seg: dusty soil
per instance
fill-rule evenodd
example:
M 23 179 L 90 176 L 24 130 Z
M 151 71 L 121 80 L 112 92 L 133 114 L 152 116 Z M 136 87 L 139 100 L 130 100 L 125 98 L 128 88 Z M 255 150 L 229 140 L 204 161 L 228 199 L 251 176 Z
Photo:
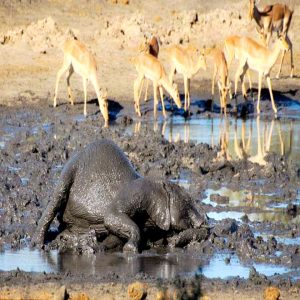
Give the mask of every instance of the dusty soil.
M 119 4 L 112 4 L 113 1 L 83 1 L 79 4 L 72 1 L 26 1 L 3 1 L 0 10 L 1 21 L 0 30 L 0 49 L 1 53 L 0 62 L 0 78 L 1 102 L 11 105 L 33 102 L 37 99 L 44 99 L 44 103 L 52 103 L 56 74 L 62 62 L 62 42 L 72 31 L 78 38 L 87 44 L 95 54 L 99 69 L 99 76 L 100 86 L 107 88 L 109 99 L 120 101 L 133 101 L 133 80 L 136 76 L 135 68 L 130 62 L 130 58 L 136 54 L 138 46 L 145 36 L 157 35 L 160 39 L 161 47 L 160 58 L 168 71 L 168 65 L 165 48 L 174 43 L 192 44 L 198 47 L 211 47 L 215 45 L 222 47 L 223 41 L 229 34 L 243 34 L 256 38 L 254 21 L 250 22 L 248 18 L 248 8 L 247 1 L 223 1 L 221 7 L 219 1 L 198 1 L 194 0 L 184 1 L 160 1 L 154 0 L 145 2 L 135 1 L 129 1 L 129 5 Z M 289 73 L 289 59 L 287 54 L 282 75 L 283 79 L 273 81 L 274 89 L 280 90 L 284 87 L 292 88 L 299 85 L 299 49 L 300 39 L 298 34 L 300 27 L 298 3 L 294 1 L 296 5 L 289 36 L 294 45 L 295 79 L 286 78 Z M 192 82 L 192 97 L 196 99 L 205 99 L 210 96 L 210 85 L 208 81 L 212 74 L 212 63 L 209 59 L 207 72 L 200 71 Z M 71 80 L 75 90 L 75 97 L 79 103 L 82 98 L 82 81 L 76 76 Z M 66 83 L 61 81 L 59 97 L 61 102 L 66 102 Z M 182 80 L 178 74 L 178 81 L 182 92 Z M 235 66 L 232 66 L 230 74 L 234 77 Z M 90 90 L 90 97 L 95 97 L 94 91 Z M 269 1 L 262 0 L 261 6 Z M 276 64 L 274 73 L 278 69 Z M 256 74 L 252 75 L 257 78 Z
M 222 1 L 222 8 L 219 1 L 129 1 L 128 6 L 121 1 L 83 1 L 79 3 L 72 1 L 5 1 L 1 2 L 0 47 L 0 133 L 6 136 L 4 146 L 0 148 L 0 197 L 0 250 L 16 249 L 28 246 L 42 212 L 48 202 L 63 165 L 70 156 L 96 138 L 111 138 L 123 149 L 141 174 L 172 179 L 178 178 L 183 171 L 188 172 L 192 183 L 189 192 L 199 199 L 206 187 L 227 184 L 236 189 L 244 187 L 254 191 L 263 179 L 262 189 L 267 192 L 280 187 L 280 195 L 291 202 L 299 185 L 300 167 L 298 162 L 291 164 L 279 155 L 271 154 L 266 158 L 268 165 L 264 167 L 245 161 L 228 161 L 221 155 L 219 148 L 212 148 L 205 144 L 195 145 L 191 143 L 169 143 L 149 127 L 143 127 L 138 134 L 126 135 L 126 125 L 136 119 L 132 109 L 133 83 L 136 72 L 129 59 L 136 54 L 138 45 L 145 35 L 155 34 L 161 38 L 161 61 L 168 66 L 164 49 L 174 43 L 192 44 L 209 47 L 222 44 L 222 40 L 229 34 L 243 34 L 254 36 L 254 24 L 247 19 L 247 1 Z M 268 223 L 239 225 L 228 219 L 221 222 L 211 221 L 209 235 L 205 241 L 195 241 L 189 245 L 183 245 L 189 250 L 199 251 L 209 257 L 214 252 L 223 249 L 232 249 L 244 260 L 280 263 L 287 266 L 300 266 L 299 245 L 289 246 L 276 242 L 271 238 L 265 241 L 253 236 L 253 230 L 262 228 L 287 235 L 300 236 L 300 225 L 293 223 L 284 225 Z M 97 295 L 105 295 L 110 299 L 122 299 L 127 297 L 127 284 L 137 279 L 149 284 L 148 299 L 154 299 L 160 286 L 178 286 L 182 292 L 185 282 L 160 282 L 154 278 L 122 278 L 117 274 L 111 277 L 101 276 L 90 277 L 71 274 L 40 274 L 26 273 L 18 270 L 13 272 L 2 272 L 0 278 L 0 299 L 13 295 L 10 299 L 32 297 L 21 293 L 43 290 L 50 298 L 61 284 L 65 284 L 71 296 L 76 292 L 84 292 L 92 299 L 97 299 Z M 86 43 L 96 55 L 99 68 L 100 85 L 108 88 L 109 106 L 113 122 L 110 128 L 104 129 L 96 100 L 89 101 L 87 120 L 80 118 L 83 109 L 81 80 L 74 76 L 72 84 L 78 104 L 73 107 L 67 105 L 65 82 L 61 82 L 59 96 L 61 104 L 55 110 L 51 107 L 56 73 L 62 62 L 61 44 L 65 38 L 73 33 Z M 206 279 L 193 279 L 191 284 L 194 288 L 201 281 L 201 289 L 213 299 L 261 299 L 265 287 L 274 284 L 280 287 L 283 299 L 297 299 L 299 295 L 299 282 L 292 282 L 287 278 L 266 278 L 254 272 L 249 280 L 213 281 Z M 299 103 L 299 32 L 300 28 L 299 5 L 297 3 L 289 35 L 294 45 L 295 79 L 285 77 L 289 72 L 289 59 L 285 60 L 282 80 L 272 80 L 281 115 L 290 113 L 289 103 Z M 199 73 L 192 82 L 192 95 L 194 99 L 204 99 L 204 102 L 192 108 L 193 116 L 204 117 L 214 115 L 207 110 L 206 100 L 210 98 L 210 77 L 213 69 L 209 62 L 208 71 Z M 143 119 L 152 120 L 152 102 L 143 105 Z M 263 101 L 263 111 L 270 111 L 270 101 Z M 182 80 L 178 75 L 176 79 L 182 92 Z M 90 90 L 88 99 L 93 99 L 96 95 Z M 253 104 L 248 103 L 249 113 L 253 112 Z M 283 253 L 281 257 L 274 257 L 277 250 Z M 239 98 L 241 112 L 244 105 Z M 168 104 L 168 114 L 172 113 Z M 208 211 L 213 208 L 203 207 Z M 264 98 L 268 97 L 264 90 Z M 175 114 L 183 113 L 175 110 Z

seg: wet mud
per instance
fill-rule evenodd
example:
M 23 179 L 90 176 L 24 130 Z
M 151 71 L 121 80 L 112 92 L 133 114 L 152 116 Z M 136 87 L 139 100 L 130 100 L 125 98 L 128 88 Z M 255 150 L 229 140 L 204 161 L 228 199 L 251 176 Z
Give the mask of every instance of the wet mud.
M 241 159 L 230 159 L 223 142 L 212 145 L 205 143 L 196 143 L 188 140 L 168 141 L 146 112 L 142 126 L 136 120 L 126 103 L 123 108 L 115 108 L 115 119 L 109 128 L 102 128 L 103 121 L 94 102 L 89 103 L 89 116 L 85 119 L 81 114 L 81 105 L 70 106 L 63 104 L 54 110 L 41 101 L 37 104 L 18 108 L 1 107 L 0 112 L 0 173 L 0 249 L 2 253 L 30 248 L 30 242 L 42 213 L 50 199 L 63 167 L 68 158 L 94 140 L 104 138 L 111 139 L 121 147 L 139 172 L 145 176 L 159 177 L 179 183 L 196 199 L 200 209 L 206 212 L 209 218 L 209 225 L 201 231 L 189 230 L 170 237 L 167 242 L 159 239 L 146 245 L 146 251 L 159 256 L 162 250 L 169 252 L 193 266 L 180 273 L 182 266 L 175 267 L 172 272 L 163 277 L 160 258 L 152 265 L 160 270 L 146 272 L 141 266 L 147 265 L 143 259 L 133 258 L 137 267 L 135 272 L 129 273 L 125 264 L 124 273 L 114 270 L 106 275 L 100 272 L 91 274 L 87 272 L 80 275 L 70 267 L 75 256 L 64 253 L 65 260 L 61 260 L 60 267 L 65 263 L 66 267 L 48 269 L 37 271 L 57 272 L 57 275 L 50 274 L 40 277 L 39 282 L 50 280 L 77 281 L 83 278 L 95 281 L 129 281 L 135 277 L 149 281 L 156 281 L 161 277 L 165 280 L 174 279 L 179 273 L 184 278 L 190 278 L 195 275 L 208 274 L 203 271 L 210 260 L 214 261 L 215 255 L 221 255 L 221 260 L 230 266 L 236 260 L 248 266 L 246 280 L 241 278 L 233 280 L 231 284 L 268 284 L 273 281 L 288 286 L 297 285 L 300 273 L 300 246 L 298 242 L 300 235 L 300 203 L 299 186 L 300 166 L 298 162 L 283 154 L 265 151 L 262 164 L 260 160 L 252 161 L 247 154 Z M 93 235 L 76 241 L 75 254 L 90 257 L 103 254 L 104 247 L 94 247 L 97 243 Z M 12 271 L 8 269 L 1 273 L 1 282 L 13 282 L 17 278 L 25 282 L 37 279 L 33 273 L 27 273 L 20 270 Z M 285 275 L 265 275 L 255 269 L 261 264 L 286 268 Z M 43 253 L 55 249 L 63 253 L 71 241 L 59 240 L 44 247 Z M 106 243 L 120 253 L 122 242 L 113 238 Z M 50 230 L 49 240 L 57 235 L 58 220 L 54 220 Z M 187 257 L 201 257 L 197 263 L 192 259 L 182 258 L 178 253 L 188 253 Z M 158 127 L 162 126 L 163 122 L 158 122 Z M 194 268 L 196 264 L 204 267 Z M 110 260 L 107 256 L 102 261 Z

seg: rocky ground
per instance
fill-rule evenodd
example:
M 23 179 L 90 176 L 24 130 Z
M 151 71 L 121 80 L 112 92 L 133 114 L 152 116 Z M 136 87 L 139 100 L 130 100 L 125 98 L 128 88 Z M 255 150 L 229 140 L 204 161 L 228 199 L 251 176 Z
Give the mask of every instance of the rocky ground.
M 212 186 L 229 185 L 235 189 L 244 188 L 255 190 L 258 185 L 266 192 L 280 189 L 280 195 L 287 201 L 292 202 L 299 187 L 300 163 L 289 163 L 285 158 L 272 153 L 266 157 L 266 167 L 246 161 L 228 161 L 220 148 L 202 144 L 167 142 L 159 133 L 152 130 L 152 125 L 144 127 L 136 134 L 128 135 L 125 126 L 137 120 L 132 108 L 134 69 L 129 59 L 136 54 L 138 45 L 144 37 L 154 34 L 159 36 L 161 47 L 161 59 L 167 68 L 166 48 L 173 43 L 192 44 L 202 47 L 221 46 L 224 38 L 229 34 L 243 34 L 254 36 L 254 24 L 247 19 L 247 1 L 223 1 L 221 8 L 219 1 L 135 1 L 83 1 L 79 3 L 72 1 L 5 1 L 1 2 L 0 14 L 2 21 L 0 27 L 0 132 L 3 138 L 0 150 L 0 250 L 4 251 L 28 246 L 42 212 L 48 202 L 64 164 L 70 156 L 96 138 L 111 138 L 123 149 L 139 172 L 146 176 L 157 176 L 177 180 L 184 171 L 193 183 L 188 189 L 192 196 L 201 199 L 206 188 Z M 89 276 L 69 274 L 36 274 L 19 271 L 0 273 L 0 299 L 33 298 L 31 292 L 44 293 L 43 299 L 51 299 L 55 290 L 65 283 L 71 299 L 101 299 L 124 299 L 128 297 L 127 285 L 136 279 L 147 283 L 148 299 L 159 299 L 157 293 L 164 287 L 173 287 L 180 290 L 182 299 L 195 299 L 196 295 L 208 295 L 212 299 L 260 299 L 266 287 L 275 283 L 281 290 L 282 299 L 297 299 L 299 295 L 299 283 L 279 276 L 268 278 L 257 273 L 254 268 L 248 280 L 214 281 L 203 278 L 189 281 L 161 282 L 155 278 L 144 277 L 124 278 L 120 274 Z M 266 240 L 254 236 L 253 231 L 262 229 L 300 237 L 300 225 L 296 223 L 285 224 L 275 223 L 239 224 L 233 220 L 227 219 L 221 222 L 211 221 L 207 236 L 184 246 L 187 251 L 197 251 L 208 257 L 217 251 L 228 249 L 237 253 L 240 259 L 252 262 L 265 262 L 300 267 L 299 246 L 279 243 L 273 237 Z M 77 117 L 83 112 L 81 79 L 72 78 L 77 104 L 73 108 L 67 104 L 65 83 L 61 82 L 60 105 L 55 110 L 51 107 L 56 73 L 62 61 L 61 45 L 65 38 L 74 34 L 87 43 L 95 54 L 99 67 L 100 85 L 108 88 L 109 106 L 112 122 L 108 129 L 102 127 L 103 123 L 95 100 L 88 101 L 88 118 Z M 295 79 L 285 77 L 289 72 L 288 58 L 285 62 L 282 80 L 272 80 L 281 115 L 289 115 L 291 106 L 285 103 L 299 103 L 299 33 L 299 5 L 296 4 L 290 35 L 295 51 Z M 192 108 L 193 117 L 205 118 L 217 114 L 208 111 L 212 66 L 209 62 L 207 72 L 200 72 L 192 82 L 192 95 L 194 99 L 205 99 Z M 152 102 L 143 105 L 143 120 L 152 120 Z M 243 104 L 240 96 L 239 112 L 253 113 L 253 103 Z M 263 111 L 270 111 L 270 101 L 263 101 Z M 56 299 L 64 299 L 64 288 L 62 288 Z M 90 90 L 89 100 L 96 96 Z M 177 75 L 176 80 L 182 84 L 182 79 Z M 283 252 L 280 257 L 275 256 L 278 251 Z M 182 110 L 174 113 L 183 115 Z

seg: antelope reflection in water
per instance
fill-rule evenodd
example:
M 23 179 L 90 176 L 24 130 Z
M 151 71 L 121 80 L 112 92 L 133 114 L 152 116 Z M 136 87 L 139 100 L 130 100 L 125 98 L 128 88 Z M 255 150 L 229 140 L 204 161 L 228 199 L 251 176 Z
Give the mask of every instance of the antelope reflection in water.
M 144 123 L 138 122 L 134 124 L 134 133 L 138 135 L 142 127 L 146 127 L 153 126 L 153 132 L 159 132 L 170 142 L 177 142 L 182 141 L 186 143 L 190 141 L 194 141 L 198 143 L 203 142 L 210 144 L 213 147 L 217 146 L 219 150 L 217 159 L 235 160 L 238 159 L 246 159 L 252 162 L 262 165 L 266 165 L 266 155 L 271 151 L 289 158 L 294 150 L 294 156 L 298 147 L 294 147 L 294 126 L 293 122 L 288 123 L 280 120 L 266 120 L 259 116 L 255 119 L 250 119 L 244 120 L 228 118 L 195 119 L 184 122 L 172 118 L 165 122 Z

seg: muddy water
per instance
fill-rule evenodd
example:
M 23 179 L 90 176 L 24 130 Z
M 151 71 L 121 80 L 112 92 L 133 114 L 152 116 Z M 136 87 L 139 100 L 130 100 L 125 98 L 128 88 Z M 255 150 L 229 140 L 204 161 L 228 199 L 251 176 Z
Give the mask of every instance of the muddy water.
M 139 130 L 144 126 L 153 126 L 153 130 L 161 132 L 164 137 L 168 140 L 174 142 L 182 141 L 187 142 L 205 143 L 214 146 L 220 146 L 226 151 L 229 159 L 241 159 L 247 156 L 250 161 L 265 164 L 264 159 L 268 152 L 273 152 L 285 156 L 292 160 L 296 161 L 300 161 L 300 119 L 291 120 L 287 119 L 267 120 L 260 117 L 245 120 L 232 118 L 224 119 L 219 118 L 203 119 L 195 119 L 185 120 L 181 117 L 173 117 L 166 121 L 158 121 L 151 124 L 137 122 L 128 128 L 129 133 L 133 132 L 138 134 Z
M 278 273 L 294 278 L 300 277 L 299 269 L 292 269 L 285 265 L 260 263 L 254 262 L 250 265 L 240 261 L 237 255 L 230 253 L 217 253 L 211 257 L 204 257 L 198 254 L 186 252 L 176 252 L 162 253 L 146 252 L 139 255 L 128 256 L 120 253 L 76 256 L 69 254 L 60 254 L 56 251 L 44 252 L 34 251 L 24 248 L 18 251 L 14 251 L 4 248 L 6 252 L 0 253 L 0 270 L 12 270 L 18 268 L 28 271 L 39 272 L 71 272 L 85 274 L 105 273 L 109 272 L 131 276 L 140 273 L 145 273 L 151 276 L 166 278 L 172 278 L 177 275 L 188 276 L 202 272 L 206 276 L 212 278 L 218 277 L 225 278 L 233 276 L 248 278 L 251 266 L 255 267 L 257 271 L 268 276 Z M 186 121 L 181 117 L 173 117 L 166 122 L 150 123 L 136 123 L 124 129 L 125 133 L 138 133 L 142 127 L 150 127 L 150 131 L 159 131 L 169 140 L 175 142 L 181 140 L 186 142 L 191 141 L 198 143 L 204 142 L 212 146 L 219 146 L 229 160 L 245 158 L 263 165 L 267 154 L 273 152 L 283 155 L 294 161 L 300 160 L 300 143 L 299 138 L 300 120 L 281 120 L 249 119 L 245 121 L 232 119 L 223 120 L 219 118 L 211 119 L 193 119 Z M 285 212 L 289 204 L 299 205 L 300 200 L 299 191 L 294 199 L 287 199 L 276 189 L 270 193 L 263 192 L 258 189 L 254 191 L 242 187 L 238 190 L 224 186 L 217 189 L 208 189 L 204 192 L 206 196 L 203 201 L 206 205 L 209 217 L 219 220 L 229 217 L 237 220 L 239 224 L 244 222 L 245 213 L 250 222 L 266 221 L 275 223 L 279 222 L 285 224 L 300 223 L 299 216 L 290 216 Z M 39 141 L 40 136 L 58 138 L 58 134 L 66 134 L 63 130 L 63 125 L 59 129 L 54 126 L 56 122 L 50 115 L 43 119 L 32 115 L 34 126 L 10 126 L 6 125 L 0 129 L 0 149 L 5 147 L 18 136 L 25 138 L 29 145 Z M 80 123 L 82 128 L 86 129 L 93 126 L 93 122 L 86 122 L 82 115 L 61 116 L 57 112 L 54 118 L 73 123 Z M 7 168 L 9 173 L 20 175 L 21 185 L 25 188 L 32 183 L 25 168 L 11 166 Z M 50 181 L 61 172 L 63 165 L 61 159 L 57 159 L 49 164 Z M 287 245 L 300 245 L 299 237 L 292 237 L 284 234 L 275 236 L 278 242 Z M 178 181 L 184 188 L 189 189 L 193 182 L 188 173 L 182 173 Z M 211 201 L 210 195 L 215 193 L 229 197 L 228 204 L 219 204 Z M 255 234 L 267 239 L 270 237 L 263 232 L 256 231 Z M 5 207 L 0 214 L 5 214 Z M 71 127 L 72 135 L 76 133 Z M 23 131 L 26 135 L 18 134 Z
M 287 213 L 287 208 L 289 204 L 299 206 L 300 204 L 300 189 L 294 199 L 294 200 L 286 202 L 280 195 L 273 193 L 266 194 L 261 191 L 251 191 L 243 189 L 236 191 L 234 191 L 227 187 L 223 187 L 217 190 L 209 189 L 206 190 L 206 198 L 202 200 L 203 203 L 214 207 L 220 207 L 224 208 L 224 211 L 217 211 L 208 212 L 208 216 L 216 220 L 220 220 L 230 218 L 241 221 L 245 214 L 247 207 L 249 212 L 254 209 L 258 212 L 253 212 L 247 213 L 247 218 L 252 222 L 280 222 L 284 224 L 295 223 L 300 225 L 300 215 L 292 216 Z M 211 196 L 215 194 L 228 198 L 228 203 L 224 204 L 223 203 L 219 204 L 211 200 Z
M 219 278 L 224 279 L 238 276 L 242 278 L 248 278 L 251 266 L 246 264 L 242 264 L 235 254 L 223 253 L 216 254 L 209 260 L 204 260 L 202 255 L 194 253 L 173 252 L 165 253 L 146 252 L 138 255 L 127 255 L 122 253 L 100 254 L 85 256 L 80 256 L 69 254 L 60 254 L 56 251 L 44 252 L 36 250 L 30 250 L 26 248 L 18 251 L 7 251 L 0 254 L 0 270 L 7 271 L 18 269 L 30 272 L 48 272 L 63 273 L 68 272 L 75 274 L 89 275 L 114 273 L 120 275 L 120 277 L 135 276 L 140 273 L 143 273 L 156 278 L 171 279 L 177 276 L 186 277 L 194 276 L 196 274 L 202 274 L 209 278 Z M 253 265 L 258 272 L 267 276 L 271 276 L 277 274 L 294 277 L 300 276 L 300 269 L 296 269 L 292 270 L 287 267 L 269 264 L 255 264 Z

